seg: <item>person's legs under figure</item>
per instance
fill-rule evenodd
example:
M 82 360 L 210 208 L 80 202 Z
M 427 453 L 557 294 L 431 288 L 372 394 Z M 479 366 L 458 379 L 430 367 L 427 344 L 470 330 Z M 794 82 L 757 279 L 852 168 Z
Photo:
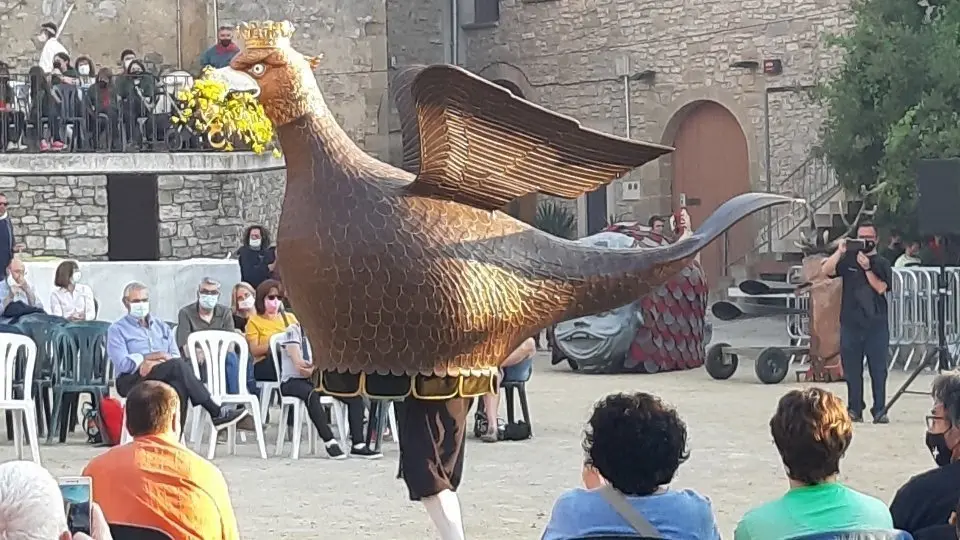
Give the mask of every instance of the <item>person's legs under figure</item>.
M 349 429 L 351 442 L 350 455 L 353 457 L 358 457 L 368 459 L 378 459 L 382 457 L 382 453 L 373 450 L 371 445 L 369 445 L 364 428 L 364 418 L 366 409 L 366 405 L 362 397 L 356 396 L 355 397 L 343 398 L 337 397 L 333 398 L 344 404 L 347 409 L 347 420 L 349 425 Z M 374 412 L 371 408 L 371 416 L 370 425 L 375 425 Z
M 411 500 L 422 502 L 440 534 L 441 540 L 465 540 L 465 534 L 459 501 L 455 492 L 459 485 L 462 477 L 467 418 L 471 403 L 468 398 L 456 398 L 448 400 L 419 400 L 410 396 L 401 404 L 395 403 L 399 430 L 400 450 L 400 475 L 407 485 Z
M 888 420 L 885 413 L 881 414 L 885 407 L 886 399 L 886 384 L 888 372 L 889 348 L 889 330 L 885 321 L 876 328 L 866 333 L 864 347 L 864 351 L 871 380 L 873 403 L 871 413 L 875 422 L 887 424 Z
M 280 384 L 281 395 L 294 397 L 304 401 L 310 418 L 324 444 L 329 457 L 333 459 L 342 459 L 346 457 L 335 438 L 327 420 L 326 413 L 320 400 L 321 395 L 315 391 L 313 383 L 309 379 L 297 378 L 292 378 Z M 293 414 L 288 416 L 292 418 Z
M 259 387 L 258 387 L 254 372 L 254 367 L 253 358 L 248 359 L 246 379 L 246 386 L 249 393 L 259 396 Z
M 841 361 L 848 392 L 847 401 L 847 406 L 854 420 L 862 419 L 862 415 L 865 405 L 863 398 L 863 370 L 864 348 L 864 338 L 862 330 L 858 328 L 845 328 L 841 327 Z

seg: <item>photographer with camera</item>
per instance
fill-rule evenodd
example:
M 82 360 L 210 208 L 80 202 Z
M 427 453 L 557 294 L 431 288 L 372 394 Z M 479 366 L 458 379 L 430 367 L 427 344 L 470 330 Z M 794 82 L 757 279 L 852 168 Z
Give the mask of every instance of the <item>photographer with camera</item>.
M 863 359 L 865 355 L 871 379 L 874 403 L 871 409 L 874 423 L 885 424 L 890 421 L 884 412 L 889 340 L 887 293 L 890 289 L 892 274 L 891 263 L 877 252 L 877 228 L 871 223 L 859 224 L 856 239 L 841 239 L 835 252 L 823 262 L 822 269 L 827 276 L 842 278 L 842 293 L 840 323 L 841 338 L 840 351 L 843 369 L 848 391 L 847 405 L 852 420 L 861 422 L 865 404 L 863 400 Z

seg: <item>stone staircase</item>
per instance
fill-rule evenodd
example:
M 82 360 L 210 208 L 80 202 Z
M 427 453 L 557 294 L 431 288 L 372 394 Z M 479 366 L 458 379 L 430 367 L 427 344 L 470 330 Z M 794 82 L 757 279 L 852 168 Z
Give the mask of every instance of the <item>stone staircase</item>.
M 721 286 L 721 290 L 737 282 L 750 278 L 784 280 L 789 267 L 799 262 L 802 256 L 796 244 L 801 238 L 801 230 L 809 228 L 812 210 L 815 227 L 833 227 L 840 220 L 845 208 L 852 202 L 841 187 L 833 170 L 822 155 L 815 152 L 770 191 L 777 193 L 788 194 L 805 199 L 809 206 L 787 205 L 775 207 L 758 218 L 760 225 L 756 242 L 752 250 L 727 264 L 725 273 L 727 282 Z

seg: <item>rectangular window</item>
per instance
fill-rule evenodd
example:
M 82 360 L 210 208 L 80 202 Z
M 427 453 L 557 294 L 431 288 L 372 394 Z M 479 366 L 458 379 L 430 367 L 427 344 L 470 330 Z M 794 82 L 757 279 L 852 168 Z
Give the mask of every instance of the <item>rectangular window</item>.
M 494 23 L 499 21 L 499 0 L 474 0 L 474 24 Z

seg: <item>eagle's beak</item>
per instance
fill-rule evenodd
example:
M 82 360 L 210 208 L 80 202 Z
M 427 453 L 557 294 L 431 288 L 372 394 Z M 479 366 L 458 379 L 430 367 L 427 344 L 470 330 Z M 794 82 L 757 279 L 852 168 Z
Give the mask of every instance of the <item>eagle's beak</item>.
M 226 84 L 231 92 L 250 93 L 257 97 L 260 92 L 259 86 L 254 78 L 242 72 L 228 67 L 213 70 L 210 76 L 213 80 L 218 80 Z

